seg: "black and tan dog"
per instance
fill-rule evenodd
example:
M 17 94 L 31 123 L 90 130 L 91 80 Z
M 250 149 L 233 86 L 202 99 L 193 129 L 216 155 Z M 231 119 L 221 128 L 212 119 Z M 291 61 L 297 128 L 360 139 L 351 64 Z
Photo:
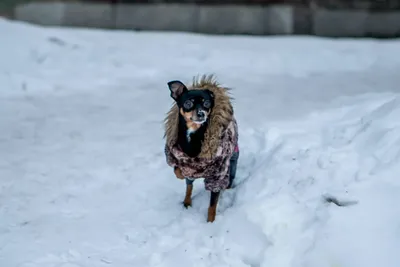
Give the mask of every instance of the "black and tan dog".
M 185 208 L 191 206 L 191 198 L 193 187 L 193 181 L 198 178 L 204 178 L 206 190 L 211 192 L 207 221 L 212 223 L 215 219 L 217 204 L 221 191 L 231 187 L 236 173 L 237 160 L 239 156 L 238 139 L 238 129 L 227 88 L 221 87 L 215 80 L 213 76 L 203 76 L 199 79 L 194 79 L 190 87 L 177 80 L 170 81 L 168 85 L 171 97 L 176 101 L 168 114 L 165 123 L 165 133 L 166 141 L 165 152 L 168 165 L 173 167 L 177 178 L 186 179 L 186 193 L 184 201 Z

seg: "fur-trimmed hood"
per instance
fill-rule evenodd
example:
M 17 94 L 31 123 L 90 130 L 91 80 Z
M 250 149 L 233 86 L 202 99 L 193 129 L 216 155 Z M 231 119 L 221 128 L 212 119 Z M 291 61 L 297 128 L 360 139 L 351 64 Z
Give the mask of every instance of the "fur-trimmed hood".
M 229 95 L 229 88 L 221 87 L 213 75 L 204 75 L 201 77 L 195 77 L 193 80 L 192 85 L 188 86 L 188 90 L 203 90 L 207 89 L 213 92 L 214 96 L 214 106 L 210 114 L 209 120 L 209 124 L 206 131 L 201 151 L 198 157 L 200 158 L 211 159 L 217 152 L 220 140 L 220 137 L 222 133 L 234 119 L 234 114 L 231 101 L 232 99 Z M 176 103 L 174 103 L 167 115 L 165 119 L 165 133 L 164 138 L 166 138 L 166 144 L 171 147 L 176 144 L 178 137 L 179 109 Z

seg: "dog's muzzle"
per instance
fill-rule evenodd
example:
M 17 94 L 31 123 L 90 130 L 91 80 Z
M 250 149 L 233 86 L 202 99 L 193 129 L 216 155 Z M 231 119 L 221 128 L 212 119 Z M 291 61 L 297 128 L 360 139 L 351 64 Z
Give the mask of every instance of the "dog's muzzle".
M 205 122 L 207 119 L 207 114 L 204 110 L 200 109 L 198 109 L 194 111 L 191 118 L 192 121 L 197 124 L 201 124 Z
M 198 119 L 203 120 L 206 116 L 206 115 L 205 111 L 201 110 L 199 110 L 198 109 L 197 114 Z

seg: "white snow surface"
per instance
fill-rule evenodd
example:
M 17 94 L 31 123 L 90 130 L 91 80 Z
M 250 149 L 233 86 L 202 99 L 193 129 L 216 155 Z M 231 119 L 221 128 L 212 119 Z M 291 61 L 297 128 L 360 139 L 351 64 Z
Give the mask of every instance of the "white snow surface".
M 0 244 L 0 267 L 126 267 L 169 266 L 224 267 L 399 267 L 400 261 L 400 40 L 375 40 L 327 39 L 308 37 L 266 37 L 210 36 L 185 33 L 135 32 L 41 27 L 0 19 Z M 163 120 L 172 103 L 166 83 L 176 78 L 189 83 L 194 75 L 214 72 L 222 84 L 231 87 L 240 134 L 240 154 L 235 188 L 222 193 L 215 223 L 205 222 L 209 199 L 202 180 L 196 181 L 192 207 L 186 210 L 182 205 L 185 188 L 184 181 L 176 179 L 164 156 Z M 353 204 L 341 207 L 323 202 L 325 194 Z

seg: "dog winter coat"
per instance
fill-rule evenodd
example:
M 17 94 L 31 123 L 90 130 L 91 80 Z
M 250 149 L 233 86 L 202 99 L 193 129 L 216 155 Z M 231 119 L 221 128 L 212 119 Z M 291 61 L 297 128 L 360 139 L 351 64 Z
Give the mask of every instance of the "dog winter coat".
M 194 79 L 192 86 L 188 87 L 188 90 L 199 90 L 210 89 L 214 94 L 214 107 L 209 116 L 209 123 L 204 138 L 200 154 L 194 158 L 187 156 L 180 148 L 177 144 L 179 119 L 179 109 L 176 102 L 166 116 L 165 123 L 165 131 L 166 143 L 165 148 L 166 160 L 169 166 L 180 168 L 183 176 L 187 178 L 204 178 L 205 186 L 206 190 L 217 192 L 226 188 L 229 183 L 229 169 L 230 159 L 234 151 L 237 150 L 238 138 L 238 130 L 237 123 L 234 117 L 233 109 L 227 88 L 220 87 L 216 81 L 214 81 L 212 76 L 204 76 L 198 80 Z

